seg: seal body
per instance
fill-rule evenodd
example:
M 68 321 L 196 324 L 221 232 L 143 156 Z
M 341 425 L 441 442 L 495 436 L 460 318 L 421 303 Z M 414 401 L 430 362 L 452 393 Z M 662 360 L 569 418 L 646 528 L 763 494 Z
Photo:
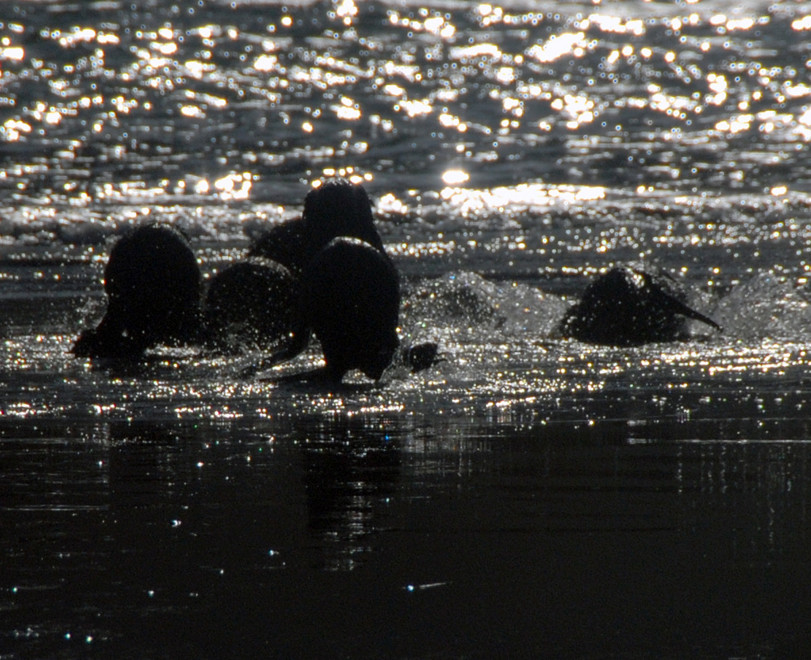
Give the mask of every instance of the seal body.
M 258 257 L 273 261 L 283 266 L 296 278 L 300 277 L 307 258 L 307 241 L 304 221 L 300 219 L 293 219 L 275 225 L 262 234 L 250 247 L 248 253 L 249 257 Z
M 688 306 L 686 293 L 668 276 L 655 274 L 625 266 L 613 268 L 594 280 L 587 286 L 578 302 L 568 310 L 558 328 L 560 335 L 592 343 L 622 346 L 688 339 L 687 319 L 698 320 L 720 330 L 720 326 L 711 319 Z
M 197 337 L 200 320 L 201 275 L 198 264 L 187 238 L 178 229 L 166 224 L 155 223 L 141 226 L 118 240 L 111 251 L 104 273 L 104 286 L 108 299 L 106 313 L 97 328 L 83 332 L 75 343 L 72 350 L 77 356 L 98 357 L 120 357 L 141 355 L 147 348 L 161 344 L 175 345 L 194 341 Z
M 284 222 L 269 229 L 250 246 L 249 254 L 273 260 L 285 266 L 293 277 L 300 280 L 291 341 L 268 361 L 274 363 L 294 357 L 305 349 L 312 331 L 319 333 L 331 373 L 339 374 L 337 380 L 350 368 L 365 368 L 368 373 L 382 373 L 382 368 L 373 367 L 368 356 L 356 359 L 349 357 L 368 353 L 363 347 L 374 343 L 375 325 L 378 320 L 369 310 L 377 275 L 373 272 L 375 263 L 385 275 L 380 280 L 384 296 L 391 298 L 387 282 L 397 282 L 397 271 L 386 255 L 382 241 L 375 227 L 370 200 L 364 188 L 342 178 L 325 180 L 306 195 L 301 218 Z M 331 325 L 326 311 L 334 305 L 350 330 L 339 332 L 335 324 Z M 344 303 L 355 305 L 358 311 L 354 315 L 343 310 Z M 399 305 L 399 288 L 393 294 Z M 391 336 L 383 344 L 392 344 Z
M 282 264 L 270 260 L 253 258 L 229 266 L 212 278 L 207 290 L 203 306 L 203 314 L 206 345 L 227 352 L 250 346 L 262 349 L 274 349 L 289 341 L 293 332 L 298 301 L 298 281 Z
M 358 239 L 339 237 L 327 244 L 310 262 L 304 272 L 301 285 L 300 312 L 304 321 L 320 341 L 324 354 L 327 372 L 332 380 L 339 381 L 349 370 L 358 369 L 371 379 L 378 380 L 389 364 L 398 345 L 397 329 L 399 317 L 400 297 L 398 274 L 392 262 L 376 248 Z

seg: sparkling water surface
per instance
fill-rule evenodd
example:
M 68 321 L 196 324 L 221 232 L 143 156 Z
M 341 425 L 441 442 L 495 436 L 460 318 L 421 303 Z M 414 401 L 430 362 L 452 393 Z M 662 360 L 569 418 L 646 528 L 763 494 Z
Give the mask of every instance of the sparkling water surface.
M 798 2 L 394 2 L 244 2 L 23 2 L 0 4 L 0 653 L 4 657 L 801 657 L 811 638 L 809 523 L 811 187 L 811 4 Z M 258 352 L 222 357 L 190 349 L 157 349 L 139 363 L 94 365 L 67 353 L 78 332 L 103 314 L 102 271 L 112 242 L 132 226 L 155 219 L 179 224 L 189 235 L 206 277 L 243 256 L 249 241 L 269 225 L 298 215 L 312 181 L 335 174 L 363 184 L 373 199 L 379 230 L 401 273 L 404 297 L 400 331 L 405 342 L 438 341 L 444 361 L 417 375 L 392 367 L 377 384 L 352 374 L 340 388 L 273 382 L 276 377 L 319 365 L 318 346 L 276 371 L 254 373 Z M 722 334 L 694 323 L 692 341 L 627 348 L 598 347 L 555 337 L 554 326 L 591 277 L 621 262 L 664 269 L 691 291 L 691 304 L 723 325 Z

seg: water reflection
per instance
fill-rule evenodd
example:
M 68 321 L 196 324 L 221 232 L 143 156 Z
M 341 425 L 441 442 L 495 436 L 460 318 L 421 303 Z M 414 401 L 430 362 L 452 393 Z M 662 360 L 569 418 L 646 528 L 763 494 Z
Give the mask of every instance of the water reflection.
M 401 463 L 399 441 L 390 437 L 385 423 L 369 427 L 364 420 L 340 418 L 326 424 L 319 424 L 317 429 L 309 428 L 297 440 L 301 446 L 303 479 L 307 501 L 308 526 L 324 555 L 317 565 L 328 570 L 350 570 L 364 560 L 364 556 L 375 550 L 375 535 L 385 528 L 386 511 L 400 482 Z
M 782 562 L 806 561 L 809 492 L 808 487 L 808 439 L 811 428 L 806 419 L 778 418 L 765 415 L 744 421 L 715 420 L 689 424 L 669 422 L 645 424 L 633 428 L 631 442 L 644 454 L 670 453 L 675 464 L 673 482 L 680 501 L 680 523 L 683 533 L 717 539 L 710 547 L 727 561 L 769 566 Z
M 649 625 L 664 626 L 656 648 L 684 649 L 683 630 L 700 648 L 747 649 L 788 637 L 768 627 L 779 620 L 789 627 L 808 612 L 783 598 L 793 581 L 806 578 L 809 456 L 807 420 L 767 421 L 769 441 L 746 442 L 761 420 L 739 416 L 726 420 L 627 420 L 543 424 L 519 411 L 507 411 L 488 422 L 394 413 L 368 415 L 328 412 L 296 417 L 244 417 L 216 424 L 199 419 L 180 423 L 140 420 L 83 424 L 6 422 L 0 428 L 0 512 L 4 539 L 0 574 L 4 639 L 37 656 L 78 651 L 88 644 L 105 652 L 130 648 L 151 654 L 261 648 L 309 654 L 331 649 L 352 655 L 364 648 L 395 656 L 427 650 L 455 654 L 522 644 L 567 655 L 594 648 L 643 652 L 651 641 Z M 486 637 L 484 624 L 498 611 L 509 612 L 514 626 L 499 626 L 500 640 Z M 307 623 L 317 613 L 323 635 L 313 639 Z M 424 616 L 456 635 L 434 635 Z M 550 618 L 538 628 L 536 611 L 547 611 Z M 753 624 L 750 611 L 772 614 Z M 730 626 L 711 630 L 720 617 Z

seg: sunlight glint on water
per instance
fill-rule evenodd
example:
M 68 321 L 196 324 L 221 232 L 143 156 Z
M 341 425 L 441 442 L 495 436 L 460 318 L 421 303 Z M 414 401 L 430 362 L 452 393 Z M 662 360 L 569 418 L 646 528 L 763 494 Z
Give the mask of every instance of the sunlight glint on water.
M 8 3 L 0 8 L 0 604 L 0 652 L 12 657 L 143 656 L 484 657 L 507 654 L 535 657 L 800 657 L 808 646 L 809 379 L 810 161 L 809 7 L 800 3 L 502 2 L 240 2 Z M 189 350 L 157 349 L 143 363 L 96 367 L 67 353 L 79 330 L 97 322 L 104 310 L 103 269 L 113 241 L 132 226 L 155 219 L 178 224 L 188 233 L 206 278 L 241 258 L 249 242 L 271 224 L 296 216 L 313 181 L 336 174 L 364 184 L 373 201 L 381 237 L 402 274 L 404 342 L 438 341 L 443 361 L 418 375 L 393 366 L 376 385 L 353 373 L 337 390 L 272 381 L 321 364 L 317 345 L 288 365 L 256 374 L 257 352 L 225 357 Z M 691 342 L 616 349 L 556 338 L 554 327 L 590 278 L 620 262 L 664 269 L 691 292 L 691 304 L 723 325 L 721 334 L 696 324 Z

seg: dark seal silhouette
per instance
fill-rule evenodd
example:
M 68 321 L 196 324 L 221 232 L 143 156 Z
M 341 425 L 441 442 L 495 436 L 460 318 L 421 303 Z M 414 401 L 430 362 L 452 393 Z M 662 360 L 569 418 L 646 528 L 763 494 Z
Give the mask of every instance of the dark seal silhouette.
M 292 341 L 262 363 L 265 367 L 294 357 L 305 349 L 313 331 L 322 342 L 328 366 L 327 371 L 337 381 L 350 369 L 359 368 L 368 374 L 382 373 L 383 368 L 372 367 L 367 357 L 352 358 L 348 356 L 364 354 L 365 346 L 374 343 L 375 321 L 374 264 L 387 274 L 381 280 L 383 303 L 392 296 L 385 289 L 390 279 L 397 283 L 397 271 L 386 255 L 380 235 L 375 227 L 371 204 L 365 189 L 346 180 L 337 178 L 327 180 L 307 193 L 301 218 L 284 222 L 269 229 L 250 246 L 249 254 L 273 260 L 285 266 L 295 278 L 301 278 Z M 348 323 L 346 332 L 337 332 L 337 324 L 342 320 Z M 394 298 L 399 306 L 399 289 L 395 287 Z M 395 332 L 394 339 L 388 338 L 385 343 L 397 345 Z M 363 314 L 368 316 L 368 324 L 359 320 Z M 354 308 L 356 312 L 354 316 L 345 310 Z M 331 245 L 338 238 L 348 239 Z M 351 287 L 361 281 L 356 291 Z M 330 313 L 336 321 L 327 318 Z
M 282 382 L 325 378 L 338 383 L 349 370 L 358 369 L 376 381 L 393 360 L 398 344 L 397 330 L 400 300 L 398 273 L 388 256 L 375 226 L 370 200 L 364 188 L 343 179 L 329 179 L 306 194 L 302 218 L 285 222 L 270 229 L 252 244 L 248 254 L 274 260 L 286 266 L 294 277 L 300 277 L 299 296 L 290 341 L 262 362 L 259 368 L 266 368 L 294 357 L 305 349 L 312 333 L 320 340 L 327 366 L 323 369 L 281 378 Z M 416 372 L 427 368 L 439 361 L 437 344 L 428 342 L 402 350 L 396 361 Z
M 203 311 L 205 342 L 209 347 L 225 351 L 232 351 L 247 347 L 263 349 L 276 349 L 292 340 L 298 303 L 298 282 L 286 267 L 274 261 L 255 258 L 233 264 L 213 277 L 208 287 L 203 306 Z
M 311 260 L 302 276 L 300 309 L 304 324 L 313 331 L 321 344 L 326 364 L 325 373 L 330 380 L 338 383 L 349 370 L 358 369 L 368 377 L 377 380 L 390 363 L 398 344 L 397 330 L 399 317 L 400 297 L 398 274 L 392 262 L 379 250 L 360 240 L 344 237 L 335 238 Z
M 353 184 L 345 179 L 329 179 L 309 192 L 305 198 L 302 218 L 307 242 L 307 258 L 312 258 L 333 239 L 340 236 L 357 238 L 369 244 L 382 253 L 384 248 L 381 238 L 375 226 L 370 200 L 363 186 Z
M 72 347 L 72 352 L 77 356 L 90 357 L 138 357 L 148 348 L 161 344 L 177 345 L 195 340 L 199 329 L 201 277 L 198 264 L 187 238 L 178 229 L 166 224 L 155 223 L 141 226 L 119 239 L 111 251 L 104 273 L 104 286 L 108 299 L 107 309 L 102 320 L 96 328 L 83 331 Z
M 248 257 L 259 257 L 270 260 L 282 265 L 296 278 L 300 277 L 307 258 L 307 248 L 306 229 L 303 219 L 294 219 L 275 225 L 266 231 L 250 245 Z
M 311 190 L 305 197 L 303 214 L 301 218 L 283 222 L 269 229 L 253 242 L 249 249 L 249 256 L 263 257 L 283 264 L 295 277 L 300 277 L 308 261 L 333 239 L 340 236 L 354 237 L 366 242 L 384 253 L 383 243 L 375 226 L 370 200 L 364 188 L 341 178 L 327 180 Z
M 687 319 L 698 320 L 720 331 L 720 326 L 713 320 L 688 306 L 686 293 L 667 275 L 653 274 L 626 266 L 613 268 L 590 283 L 584 291 L 579 301 L 567 311 L 558 328 L 560 335 L 592 343 L 622 346 L 688 339 Z

